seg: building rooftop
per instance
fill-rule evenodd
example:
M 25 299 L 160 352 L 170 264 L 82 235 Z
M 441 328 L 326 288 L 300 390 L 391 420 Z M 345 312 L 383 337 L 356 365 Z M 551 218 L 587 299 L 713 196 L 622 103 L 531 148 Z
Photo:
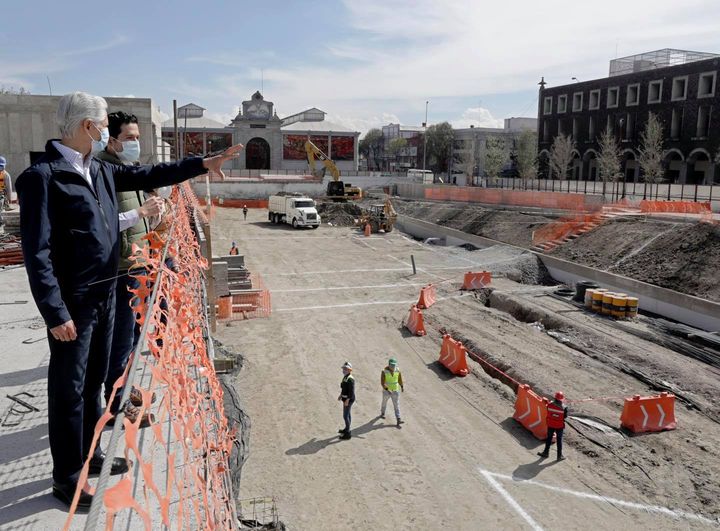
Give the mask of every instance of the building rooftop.
M 312 121 L 298 121 L 281 127 L 282 132 L 289 132 L 296 131 L 300 132 L 307 131 L 330 132 L 349 133 L 354 133 L 356 132 L 343 125 L 325 120 L 319 121 L 314 120 Z
M 720 55 L 711 53 L 667 48 L 643 53 L 615 59 L 610 61 L 609 76 L 616 76 L 661 68 L 680 65 L 698 61 L 720 57 Z

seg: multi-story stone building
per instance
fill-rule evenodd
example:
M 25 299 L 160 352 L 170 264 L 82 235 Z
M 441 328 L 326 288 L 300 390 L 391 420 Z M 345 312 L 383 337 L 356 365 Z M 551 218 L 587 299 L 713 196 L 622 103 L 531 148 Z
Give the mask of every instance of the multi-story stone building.
M 716 159 L 720 144 L 720 89 L 717 85 L 720 56 L 715 54 L 668 49 L 611 60 L 609 77 L 549 88 L 541 80 L 538 105 L 538 147 L 541 175 L 548 176 L 548 159 L 553 140 L 559 134 L 571 135 L 577 147 L 569 178 L 594 180 L 598 178 L 596 161 L 599 151 L 598 140 L 604 129 L 609 128 L 621 145 L 622 169 L 626 183 L 641 180 L 638 160 L 641 134 L 651 112 L 658 116 L 663 125 L 664 137 L 665 180 L 669 182 L 697 184 L 709 184 L 718 178 Z

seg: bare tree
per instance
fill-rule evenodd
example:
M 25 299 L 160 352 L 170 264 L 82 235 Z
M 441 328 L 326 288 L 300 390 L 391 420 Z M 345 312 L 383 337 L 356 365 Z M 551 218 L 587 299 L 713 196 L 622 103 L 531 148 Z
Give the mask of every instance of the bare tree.
M 639 154 L 638 161 L 643 172 L 643 179 L 645 183 L 643 200 L 647 198 L 647 183 L 650 183 L 650 198 L 653 195 L 652 184 L 662 182 L 664 173 L 663 162 L 664 155 L 663 150 L 663 126 L 656 114 L 650 112 L 644 129 L 641 135 L 641 144 L 639 150 Z
M 486 138 L 485 170 L 488 179 L 498 177 L 507 159 L 507 155 L 503 139 L 493 136 Z
M 476 141 L 474 136 L 471 141 L 471 147 L 467 152 L 460 154 L 456 154 L 460 170 L 466 175 L 466 183 L 470 183 L 474 184 L 473 176 L 476 165 Z
M 573 152 L 577 147 L 571 136 L 566 136 L 561 133 L 554 139 L 550 155 L 550 163 L 552 171 L 557 174 L 559 180 L 563 181 L 567 179 L 567 172 L 573 160 Z M 570 186 L 568 182 L 568 192 Z
M 3 85 L 0 88 L 0 94 L 21 95 L 30 95 L 30 92 L 22 86 L 16 88 L 12 86 L 7 87 Z
M 523 183 L 525 189 L 527 189 L 527 184 L 528 180 L 536 179 L 538 166 L 537 153 L 537 134 L 533 131 L 527 130 L 522 132 L 517 142 L 516 159 L 518 173 Z
M 609 126 L 601 135 L 599 142 L 600 152 L 597 158 L 598 171 L 603 182 L 603 197 L 606 193 L 606 182 L 615 182 L 619 179 L 621 166 L 619 145 Z

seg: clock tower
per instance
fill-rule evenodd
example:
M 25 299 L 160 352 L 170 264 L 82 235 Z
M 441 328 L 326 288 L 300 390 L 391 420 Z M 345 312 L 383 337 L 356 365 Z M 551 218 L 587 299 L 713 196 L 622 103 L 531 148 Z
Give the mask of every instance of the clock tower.
M 275 112 L 273 103 L 265 100 L 260 92 L 256 91 L 249 100 L 242 102 L 241 110 L 231 124 L 235 129 L 233 136 L 233 142 L 245 145 L 244 155 L 234 160 L 233 167 L 239 169 L 247 169 L 268 170 L 280 168 L 282 159 L 282 144 L 281 121 Z

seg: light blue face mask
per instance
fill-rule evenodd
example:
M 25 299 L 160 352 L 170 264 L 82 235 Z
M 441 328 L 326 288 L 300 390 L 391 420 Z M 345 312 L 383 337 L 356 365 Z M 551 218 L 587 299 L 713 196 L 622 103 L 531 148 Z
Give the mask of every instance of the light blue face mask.
M 93 123 L 93 126 L 99 131 L 101 136 L 100 140 L 95 140 L 89 135 L 92 141 L 91 153 L 96 154 L 103 151 L 107 146 L 110 137 L 108 128 L 104 127 L 102 130 Z
M 123 150 L 117 153 L 118 158 L 124 162 L 129 163 L 133 163 L 139 161 L 140 155 L 140 144 L 138 140 L 133 140 L 129 141 L 122 141 Z

